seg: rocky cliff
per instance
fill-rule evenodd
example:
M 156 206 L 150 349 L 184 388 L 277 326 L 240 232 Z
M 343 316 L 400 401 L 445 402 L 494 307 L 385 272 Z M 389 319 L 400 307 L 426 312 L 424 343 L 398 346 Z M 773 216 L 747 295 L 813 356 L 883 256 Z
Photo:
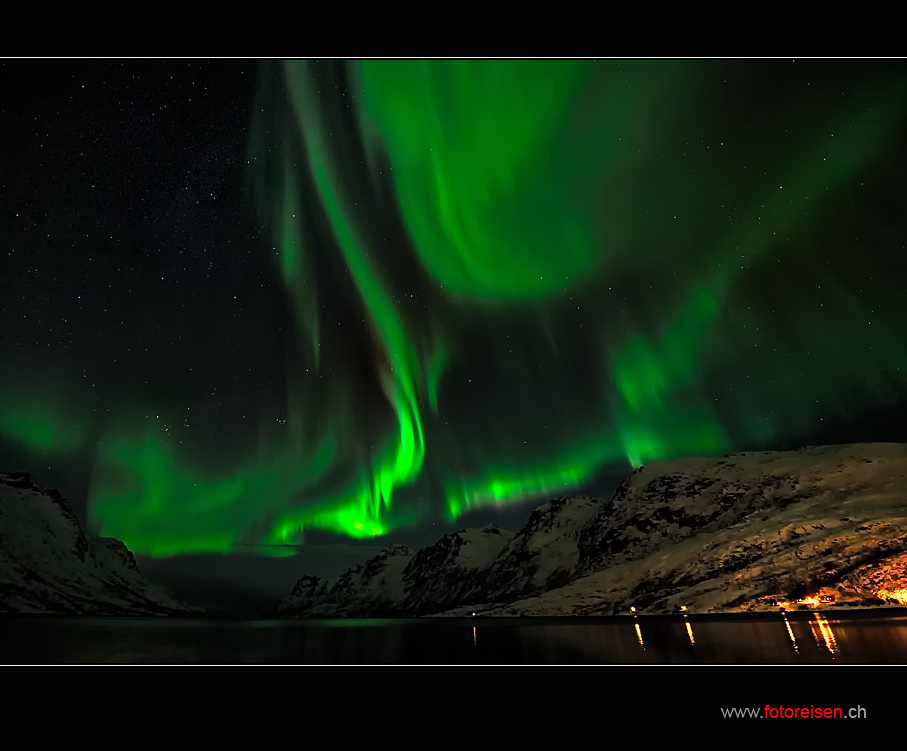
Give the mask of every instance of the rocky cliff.
M 196 613 L 195 609 L 177 601 L 164 589 L 146 580 L 138 570 L 134 557 L 121 541 L 110 538 L 92 538 L 84 533 L 70 506 L 57 490 L 37 488 L 26 473 L 0 473 L 0 613 L 45 613 L 91 615 L 171 615 Z

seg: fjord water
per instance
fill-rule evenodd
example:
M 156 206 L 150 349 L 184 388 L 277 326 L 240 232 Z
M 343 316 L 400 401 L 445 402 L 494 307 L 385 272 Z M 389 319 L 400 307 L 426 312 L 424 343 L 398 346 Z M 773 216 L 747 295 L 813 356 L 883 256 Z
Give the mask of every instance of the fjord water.
M 788 615 L 773 613 L 745 616 L 655 616 L 600 618 L 351 620 L 343 621 L 239 621 L 202 619 L 88 618 L 29 616 L 0 617 L 0 663 L 7 664 L 814 664 L 819 663 L 880 664 L 907 664 L 907 615 L 902 611 L 865 611 L 838 613 L 795 612 Z

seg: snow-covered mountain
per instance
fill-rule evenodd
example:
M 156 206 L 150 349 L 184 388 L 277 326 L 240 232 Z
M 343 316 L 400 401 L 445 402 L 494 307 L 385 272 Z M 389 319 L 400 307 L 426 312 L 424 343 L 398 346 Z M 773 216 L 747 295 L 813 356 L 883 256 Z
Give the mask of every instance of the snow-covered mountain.
M 392 545 L 365 563 L 357 565 L 335 579 L 326 580 L 315 576 L 304 576 L 298 581 L 289 597 L 281 599 L 268 615 L 276 617 L 391 617 L 405 614 L 399 609 L 404 597 L 403 573 L 413 556 L 409 549 L 402 545 Z
M 583 570 L 579 540 L 580 534 L 586 523 L 602 510 L 603 500 L 585 496 L 551 500 L 534 510 L 526 523 L 491 564 L 483 576 L 479 577 L 480 585 L 474 595 L 486 600 L 505 601 L 551 589 L 569 582 Z
M 108 615 L 189 615 L 197 610 L 175 600 L 165 589 L 146 580 L 138 570 L 133 555 L 121 541 L 110 538 L 93 538 L 85 535 L 70 506 L 57 490 L 37 488 L 26 473 L 0 473 L 0 612 Z
M 368 617 L 378 616 L 389 617 L 434 613 L 461 603 L 480 591 L 481 577 L 514 534 L 501 530 L 493 524 L 481 529 L 464 530 L 446 535 L 434 544 L 420 550 L 415 555 L 402 545 L 392 545 L 362 565 L 355 566 L 336 579 L 325 580 L 307 575 L 299 580 L 290 596 L 278 602 L 270 615 L 281 617 L 310 617 L 333 616 Z
M 401 606 L 406 615 L 422 615 L 437 612 L 454 606 L 474 597 L 477 592 L 481 592 L 490 566 L 499 558 L 502 551 L 513 538 L 513 534 L 492 524 L 480 529 L 466 529 L 445 535 L 437 542 L 417 552 L 404 570 L 403 577 L 405 596 Z
M 495 555 L 490 545 L 479 558 L 489 563 L 464 569 L 455 562 L 469 546 L 453 539 L 472 540 L 481 530 L 462 530 L 401 561 L 393 571 L 384 566 L 383 587 L 395 592 L 392 610 L 362 609 L 362 586 L 349 571 L 343 578 L 348 588 L 305 578 L 278 607 L 279 615 L 301 617 L 321 615 L 587 615 L 621 613 L 635 606 L 639 612 L 669 612 L 682 604 L 695 613 L 763 608 L 775 600 L 826 594 L 842 605 L 907 604 L 907 444 L 860 444 L 807 448 L 790 452 L 744 452 L 717 458 L 699 458 L 650 463 L 631 474 L 608 501 L 577 497 L 552 501 L 538 508 L 517 534 L 499 532 L 500 549 Z

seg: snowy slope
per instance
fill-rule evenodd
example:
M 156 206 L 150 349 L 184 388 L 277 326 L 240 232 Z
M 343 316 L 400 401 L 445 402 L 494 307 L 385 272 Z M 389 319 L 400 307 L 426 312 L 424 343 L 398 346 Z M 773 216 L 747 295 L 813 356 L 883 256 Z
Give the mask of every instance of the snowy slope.
M 872 605 L 907 601 L 907 446 L 900 444 L 867 444 L 808 448 L 799 451 L 734 454 L 720 459 L 700 459 L 653 463 L 632 474 L 602 511 L 585 525 L 579 538 L 585 575 L 562 587 L 505 605 L 468 605 L 450 612 L 451 616 L 477 612 L 490 615 L 604 614 L 626 612 L 632 606 L 643 612 L 667 612 L 683 604 L 696 613 L 765 608 L 773 601 L 817 594 L 833 595 L 839 604 Z
M 92 538 L 85 535 L 70 507 L 57 490 L 36 488 L 26 473 L 0 473 L 0 612 L 118 615 L 159 615 L 192 613 L 193 609 L 177 601 L 164 589 L 147 581 L 138 571 L 133 555 L 120 541 L 109 538 Z
M 489 525 L 481 529 L 466 529 L 445 535 L 436 543 L 420 550 L 414 555 L 404 546 L 392 545 L 362 565 L 355 566 L 336 579 L 326 580 L 309 576 L 300 579 L 289 597 L 281 600 L 268 615 L 283 617 L 313 617 L 334 616 L 355 617 L 421 615 L 451 607 L 478 593 L 482 575 L 514 534 Z
M 482 594 L 486 599 L 507 600 L 544 591 L 563 584 L 576 577 L 581 570 L 582 565 L 579 536 L 586 523 L 602 510 L 603 500 L 584 496 L 549 501 L 533 511 L 526 523 L 492 564 L 483 578 Z
M 402 604 L 405 612 L 410 615 L 420 615 L 445 609 L 476 596 L 487 579 L 487 571 L 513 537 L 513 533 L 499 529 L 496 525 L 492 524 L 480 529 L 466 529 L 446 535 L 434 544 L 418 551 L 403 574 L 406 596 Z
M 400 605 L 405 597 L 403 572 L 412 559 L 412 553 L 403 545 L 392 545 L 367 561 L 350 569 L 339 577 L 333 579 L 305 576 L 298 581 L 290 596 L 280 600 L 267 615 L 275 617 L 351 617 L 390 616 L 401 614 Z

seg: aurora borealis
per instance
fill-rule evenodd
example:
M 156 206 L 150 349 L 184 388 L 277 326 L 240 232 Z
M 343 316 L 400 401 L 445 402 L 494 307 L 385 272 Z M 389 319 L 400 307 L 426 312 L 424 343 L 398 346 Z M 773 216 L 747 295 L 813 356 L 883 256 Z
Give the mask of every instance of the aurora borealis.
M 97 533 L 120 538 L 136 553 L 153 556 L 246 550 L 280 555 L 319 533 L 361 539 L 585 488 L 604 472 L 621 473 L 654 459 L 786 446 L 882 414 L 903 414 L 907 367 L 906 71 L 902 60 L 400 60 L 239 63 L 135 60 L 78 66 L 44 63 L 39 74 L 59 84 L 46 99 L 9 104 L 3 194 L 5 278 L 0 416 L 4 451 L 85 468 L 89 522 Z M 74 108 L 82 81 L 119 89 Z M 3 71 L 25 93 L 33 61 Z M 75 117 L 72 133 L 50 136 Z

